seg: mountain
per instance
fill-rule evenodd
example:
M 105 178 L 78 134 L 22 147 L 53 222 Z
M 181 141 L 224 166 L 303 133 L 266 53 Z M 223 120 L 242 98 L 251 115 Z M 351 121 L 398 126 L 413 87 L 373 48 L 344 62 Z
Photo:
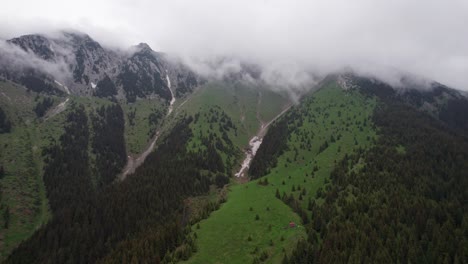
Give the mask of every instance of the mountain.
M 182 96 L 198 85 L 200 78 L 186 67 L 163 54 L 155 52 L 146 44 L 142 43 L 124 52 L 111 50 L 103 47 L 97 42 L 85 34 L 73 32 L 62 32 L 58 35 L 50 37 L 42 35 L 26 35 L 6 41 L 10 44 L 22 50 L 23 67 L 19 70 L 5 67 L 0 74 L 5 78 L 18 82 L 29 88 L 39 92 L 58 93 L 57 91 L 68 92 L 79 95 L 97 95 L 103 97 L 109 96 L 134 102 L 138 98 L 145 98 L 157 96 L 167 101 L 172 100 L 172 93 L 168 87 L 167 76 L 175 80 L 171 86 L 174 91 L 174 96 Z M 0 57 L 0 66 L 14 59 L 7 53 Z M 35 59 L 35 64 L 27 63 Z
M 375 79 L 372 79 L 355 76 L 347 79 L 348 85 L 360 87 L 365 92 L 378 95 L 383 100 L 401 100 L 430 115 L 440 120 L 452 129 L 456 130 L 468 136 L 468 118 L 465 117 L 468 110 L 468 99 L 463 92 L 459 91 L 436 82 L 430 82 L 429 85 L 423 86 L 409 82 L 403 82 L 403 86 L 399 87 L 395 89 L 389 85 Z
M 349 72 L 332 74 L 309 86 L 299 99 L 290 97 L 287 87 L 272 86 L 262 80 L 262 68 L 241 62 L 218 78 L 199 76 L 182 62 L 143 43 L 122 51 L 107 49 L 83 33 L 63 32 L 54 36 L 29 35 L 9 40 L 0 56 L 0 240 L 1 260 L 7 263 L 341 263 L 465 263 L 468 259 L 468 208 L 466 191 L 468 187 L 468 99 L 462 92 L 435 82 L 418 80 L 404 75 L 395 88 L 383 81 Z M 223 59 L 210 65 L 215 69 L 224 65 Z
M 437 85 L 434 90 L 395 89 L 378 80 L 351 75 L 335 75 L 325 79 L 314 92 L 302 98 L 300 104 L 292 108 L 272 125 L 263 139 L 249 169 L 251 181 L 242 185 L 232 185 L 229 197 L 223 206 L 206 219 L 192 226 L 191 236 L 198 242 L 196 252 L 185 263 L 344 263 L 348 262 L 365 263 L 423 262 L 427 263 L 456 262 L 467 258 L 466 241 L 466 212 L 467 165 L 467 137 L 464 131 L 422 107 L 426 101 L 436 102 L 443 96 L 448 104 L 452 100 L 461 100 L 465 106 L 468 102 L 459 96 L 460 92 Z M 444 103 L 433 105 L 450 112 Z

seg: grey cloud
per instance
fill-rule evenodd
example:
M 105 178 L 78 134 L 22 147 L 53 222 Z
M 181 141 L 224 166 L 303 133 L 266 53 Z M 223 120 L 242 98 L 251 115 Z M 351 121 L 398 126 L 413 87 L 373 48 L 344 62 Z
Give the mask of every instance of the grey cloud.
M 17 46 L 2 40 L 0 40 L 0 52 L 1 56 L 0 63 L 0 69 L 4 70 L 8 72 L 15 71 L 22 72 L 29 69 L 34 69 L 53 77 L 59 82 L 66 83 L 70 81 L 72 77 L 67 61 L 60 57 L 55 61 L 49 61 L 39 57 L 29 51 L 25 51 Z M 56 45 L 53 45 L 54 52 L 70 57 L 74 56 L 66 50 Z
M 416 79 L 432 79 L 458 89 L 468 90 L 468 2 L 464 0 L 394 0 L 390 1 L 376 0 L 315 0 L 311 1 L 257 0 L 241 0 L 235 1 L 209 0 L 191 1 L 109 0 L 99 1 L 83 0 L 78 4 L 55 0 L 33 1 L 19 0 L 6 4 L 0 14 L 0 35 L 6 36 L 19 31 L 23 33 L 29 29 L 37 31 L 41 28 L 35 22 L 40 21 L 47 30 L 58 29 L 64 25 L 86 32 L 106 46 L 121 47 L 140 42 L 148 42 L 153 49 L 176 55 L 200 72 L 210 76 L 218 76 L 228 72 L 239 70 L 240 62 L 254 63 L 263 67 L 262 80 L 299 92 L 315 81 L 316 77 L 350 68 L 359 73 L 376 77 L 398 87 L 403 75 L 414 75 Z M 21 4 L 24 12 L 15 15 L 12 11 Z M 219 64 L 219 57 L 236 58 Z

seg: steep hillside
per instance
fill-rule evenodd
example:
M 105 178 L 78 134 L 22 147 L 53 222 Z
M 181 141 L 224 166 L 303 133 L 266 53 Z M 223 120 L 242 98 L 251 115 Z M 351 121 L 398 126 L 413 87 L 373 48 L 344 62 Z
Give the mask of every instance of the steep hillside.
M 45 146 L 58 137 L 61 129 L 60 118 L 51 119 L 44 123 L 39 121 L 33 109 L 44 99 L 33 93 L 28 93 L 23 87 L 7 82 L 0 81 L 0 105 L 11 127 L 9 131 L 0 134 L 0 165 L 1 169 L 0 182 L 0 199 L 1 217 L 0 241 L 1 259 L 5 258 L 18 243 L 32 235 L 35 230 L 48 221 L 50 217 L 46 195 L 45 187 L 42 180 L 42 170 L 43 164 L 41 150 Z M 62 98 L 53 97 L 55 102 Z
M 331 174 L 332 184 L 320 197 L 326 198 L 323 204 L 312 204 L 313 221 L 307 226 L 308 240 L 300 242 L 293 254 L 284 259 L 284 263 L 332 263 L 341 262 L 364 263 L 463 263 L 468 259 L 467 242 L 467 210 L 466 205 L 468 182 L 466 177 L 468 158 L 466 138 L 452 130 L 444 123 L 408 104 L 406 100 L 383 93 L 378 93 L 381 106 L 374 112 L 373 121 L 378 128 L 379 139 L 371 148 L 363 152 L 345 157 Z
M 85 115 L 91 119 L 87 132 L 89 136 L 89 143 L 86 148 L 89 164 L 91 187 L 93 189 L 107 184 L 114 179 L 125 163 L 126 157 L 124 134 L 124 122 L 123 111 L 115 108 L 111 105 L 118 106 L 109 101 L 97 98 L 68 96 L 67 98 L 47 95 L 28 91 L 25 87 L 6 81 L 0 81 L 0 105 L 6 121 L 10 123 L 10 130 L 0 134 L 0 159 L 1 175 L 0 184 L 2 196 L 0 201 L 1 213 L 1 259 L 5 258 L 21 241 L 28 238 L 38 229 L 49 221 L 51 217 L 49 206 L 56 207 L 49 197 L 54 196 L 51 186 L 56 184 L 57 179 L 50 179 L 53 170 L 58 170 L 58 166 L 48 164 L 50 160 L 47 155 L 50 151 L 50 147 L 60 141 L 65 131 L 66 117 L 75 104 L 83 104 L 85 111 Z
M 241 150 L 247 147 L 250 139 L 259 132 L 261 127 L 272 119 L 290 104 L 289 100 L 283 95 L 270 91 L 263 87 L 258 87 L 241 83 L 217 82 L 212 82 L 206 84 L 198 90 L 190 97 L 180 107 L 176 108 L 176 113 L 182 114 L 186 113 L 194 117 L 194 122 L 190 125 L 194 135 L 189 142 L 189 148 L 194 151 L 201 153 L 209 148 L 218 152 L 222 158 L 223 165 L 226 169 L 226 174 L 231 175 L 238 168 L 242 154 Z
M 345 79 L 348 85 L 358 87 L 364 91 L 373 95 L 378 95 L 382 101 L 388 102 L 394 100 L 406 103 L 419 110 L 428 114 L 444 123 L 451 128 L 462 134 L 468 135 L 468 119 L 466 115 L 468 111 L 468 98 L 460 91 L 456 90 L 435 82 L 423 86 L 411 83 L 404 83 L 404 86 L 396 89 L 378 80 L 365 78 L 354 76 L 348 76 Z
M 285 252 L 290 253 L 298 241 L 306 236 L 306 229 L 302 226 L 310 221 L 312 215 L 308 209 L 312 201 L 316 200 L 316 194 L 321 194 L 330 181 L 330 173 L 341 158 L 359 149 L 371 146 L 375 135 L 370 118 L 376 103 L 375 99 L 365 97 L 357 91 L 345 91 L 334 82 L 324 84 L 320 90 L 304 99 L 301 104 L 288 111 L 286 115 L 274 123 L 267 134 L 252 164 L 250 172 L 251 177 L 260 179 L 244 184 L 232 184 L 227 201 L 218 211 L 212 213 L 209 218 L 191 227 L 196 238 L 197 252 L 187 263 L 233 263 L 258 262 L 277 263 L 281 261 Z M 266 161 L 270 168 L 261 173 L 252 171 Z M 291 220 L 299 226 L 294 228 L 288 227 Z M 292 207 L 299 215 L 295 214 L 288 205 Z M 323 199 L 318 198 L 316 202 L 321 203 Z

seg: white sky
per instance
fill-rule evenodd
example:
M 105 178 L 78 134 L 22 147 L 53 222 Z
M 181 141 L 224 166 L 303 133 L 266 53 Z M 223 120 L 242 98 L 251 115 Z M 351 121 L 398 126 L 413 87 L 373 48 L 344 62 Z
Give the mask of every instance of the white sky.
M 263 65 L 294 65 L 301 68 L 309 68 L 322 72 L 328 72 L 348 66 L 386 78 L 391 78 L 391 74 L 385 69 L 394 69 L 423 76 L 463 90 L 468 90 L 468 0 L 320 0 L 302 1 L 258 0 L 199 0 L 195 1 L 169 0 L 162 1 L 140 0 L 82 0 L 78 1 L 56 0 L 2 0 L 0 12 L 0 37 L 9 38 L 29 33 L 46 33 L 54 30 L 70 28 L 82 31 L 105 45 L 123 47 L 142 42 L 148 43 L 153 49 L 187 56 L 210 57 L 220 55 L 232 55 L 250 59 Z

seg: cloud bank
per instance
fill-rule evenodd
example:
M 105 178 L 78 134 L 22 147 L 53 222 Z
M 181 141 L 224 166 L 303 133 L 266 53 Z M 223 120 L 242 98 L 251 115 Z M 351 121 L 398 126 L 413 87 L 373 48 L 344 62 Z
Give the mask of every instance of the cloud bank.
M 50 0 L 37 1 L 29 0 L 17 0 L 2 4 L 0 12 L 0 36 L 5 39 L 28 33 L 43 32 L 72 28 L 88 33 L 99 42 L 111 47 L 123 47 L 142 42 L 148 42 L 153 49 L 175 54 L 189 61 L 209 61 L 223 56 L 259 64 L 265 71 L 265 77 L 296 86 L 307 80 L 304 73 L 311 72 L 320 75 L 351 68 L 360 73 L 375 76 L 390 83 L 397 84 L 401 72 L 435 80 L 461 90 L 468 90 L 468 0 L 391 0 L 314 0 L 310 1 L 248 0 L 229 1 L 215 0 L 185 1 L 181 0 L 165 1 L 137 0 L 70 1 Z
M 13 73 L 17 71 L 22 72 L 30 70 L 39 70 L 43 73 L 53 77 L 63 83 L 68 83 L 72 78 L 72 74 L 69 69 L 68 62 L 62 59 L 58 61 L 48 61 L 43 59 L 28 51 L 25 51 L 17 46 L 2 40 L 0 40 L 0 52 L 1 56 L 0 65 L 0 71 Z M 58 50 L 59 47 L 56 47 L 57 51 L 55 52 L 65 52 L 65 50 Z M 69 57 L 74 56 L 71 54 L 67 54 Z

